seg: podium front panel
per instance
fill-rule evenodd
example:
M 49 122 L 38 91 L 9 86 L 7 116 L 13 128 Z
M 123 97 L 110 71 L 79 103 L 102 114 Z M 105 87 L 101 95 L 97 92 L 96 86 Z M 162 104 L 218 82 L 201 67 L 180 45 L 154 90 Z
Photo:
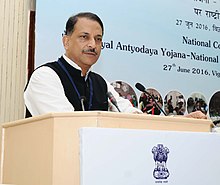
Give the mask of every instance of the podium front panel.
M 81 143 L 80 148 L 81 170 L 81 185 L 110 185 L 114 184 L 121 185 L 139 185 L 148 184 L 152 185 L 157 184 L 182 185 L 219 185 L 220 183 L 219 172 L 220 160 L 217 155 L 220 153 L 220 135 L 211 133 L 202 133 L 167 131 L 132 130 L 124 129 L 87 128 L 86 128 L 82 128 L 80 131 Z

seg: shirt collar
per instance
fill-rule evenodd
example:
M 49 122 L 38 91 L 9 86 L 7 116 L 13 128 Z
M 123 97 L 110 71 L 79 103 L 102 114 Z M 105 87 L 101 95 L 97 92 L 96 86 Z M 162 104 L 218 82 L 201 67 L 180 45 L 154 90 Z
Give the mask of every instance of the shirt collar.
M 73 67 L 79 70 L 82 71 L 80 67 L 74 62 L 70 59 L 64 54 L 63 55 L 64 60 L 65 59 L 67 63 L 71 65 Z M 85 76 L 85 80 L 87 80 L 89 72 L 91 71 L 91 67 L 86 74 Z M 83 77 L 82 73 L 81 71 L 81 77 L 82 75 Z

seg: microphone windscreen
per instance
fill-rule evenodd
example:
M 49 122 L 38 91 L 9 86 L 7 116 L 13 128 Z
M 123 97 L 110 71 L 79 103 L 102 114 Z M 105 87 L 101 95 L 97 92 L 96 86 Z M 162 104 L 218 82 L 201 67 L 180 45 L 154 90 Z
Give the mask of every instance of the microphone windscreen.
M 216 125 L 220 123 L 220 120 L 217 120 L 213 121 L 213 124 Z
M 142 84 L 138 83 L 136 83 L 135 86 L 139 91 L 145 92 L 145 88 Z

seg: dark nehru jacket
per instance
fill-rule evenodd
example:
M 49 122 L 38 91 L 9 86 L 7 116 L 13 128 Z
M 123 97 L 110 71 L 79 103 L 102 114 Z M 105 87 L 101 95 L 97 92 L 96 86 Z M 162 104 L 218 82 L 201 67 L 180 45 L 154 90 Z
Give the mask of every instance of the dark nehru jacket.
M 85 105 L 85 110 L 100 110 L 107 111 L 108 109 L 108 102 L 106 92 L 107 94 L 107 85 L 104 79 L 98 74 L 90 71 L 88 75 L 88 77 L 85 81 L 85 77 L 81 77 L 81 71 L 73 67 L 69 64 L 67 63 L 63 57 L 62 56 L 59 60 L 68 72 L 74 84 L 74 85 L 72 84 L 70 79 L 69 79 L 67 74 L 60 64 L 57 62 L 53 62 L 44 64 L 43 66 L 47 66 L 51 68 L 56 72 L 60 79 L 64 89 L 66 97 L 73 106 L 76 112 L 77 111 L 82 111 L 82 106 L 81 101 L 79 97 L 86 97 L 85 100 L 84 107 Z M 31 115 L 29 111 L 27 109 L 26 116 L 26 117 L 30 117 Z M 78 92 L 80 94 L 77 94 L 77 90 Z

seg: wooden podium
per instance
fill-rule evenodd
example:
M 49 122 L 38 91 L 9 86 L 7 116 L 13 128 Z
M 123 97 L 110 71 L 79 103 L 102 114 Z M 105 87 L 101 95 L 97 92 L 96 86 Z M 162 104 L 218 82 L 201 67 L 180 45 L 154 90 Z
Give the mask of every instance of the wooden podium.
M 142 114 L 136 114 L 105 112 L 74 112 L 72 113 L 52 113 L 8 123 L 2 124 L 2 141 L 1 164 L 1 183 L 20 185 L 80 185 L 80 181 L 79 134 L 79 128 L 84 127 L 124 128 L 131 129 L 145 129 L 158 130 L 181 131 L 204 132 L 211 132 L 211 121 L 186 118 L 182 117 L 176 117 L 154 116 Z

